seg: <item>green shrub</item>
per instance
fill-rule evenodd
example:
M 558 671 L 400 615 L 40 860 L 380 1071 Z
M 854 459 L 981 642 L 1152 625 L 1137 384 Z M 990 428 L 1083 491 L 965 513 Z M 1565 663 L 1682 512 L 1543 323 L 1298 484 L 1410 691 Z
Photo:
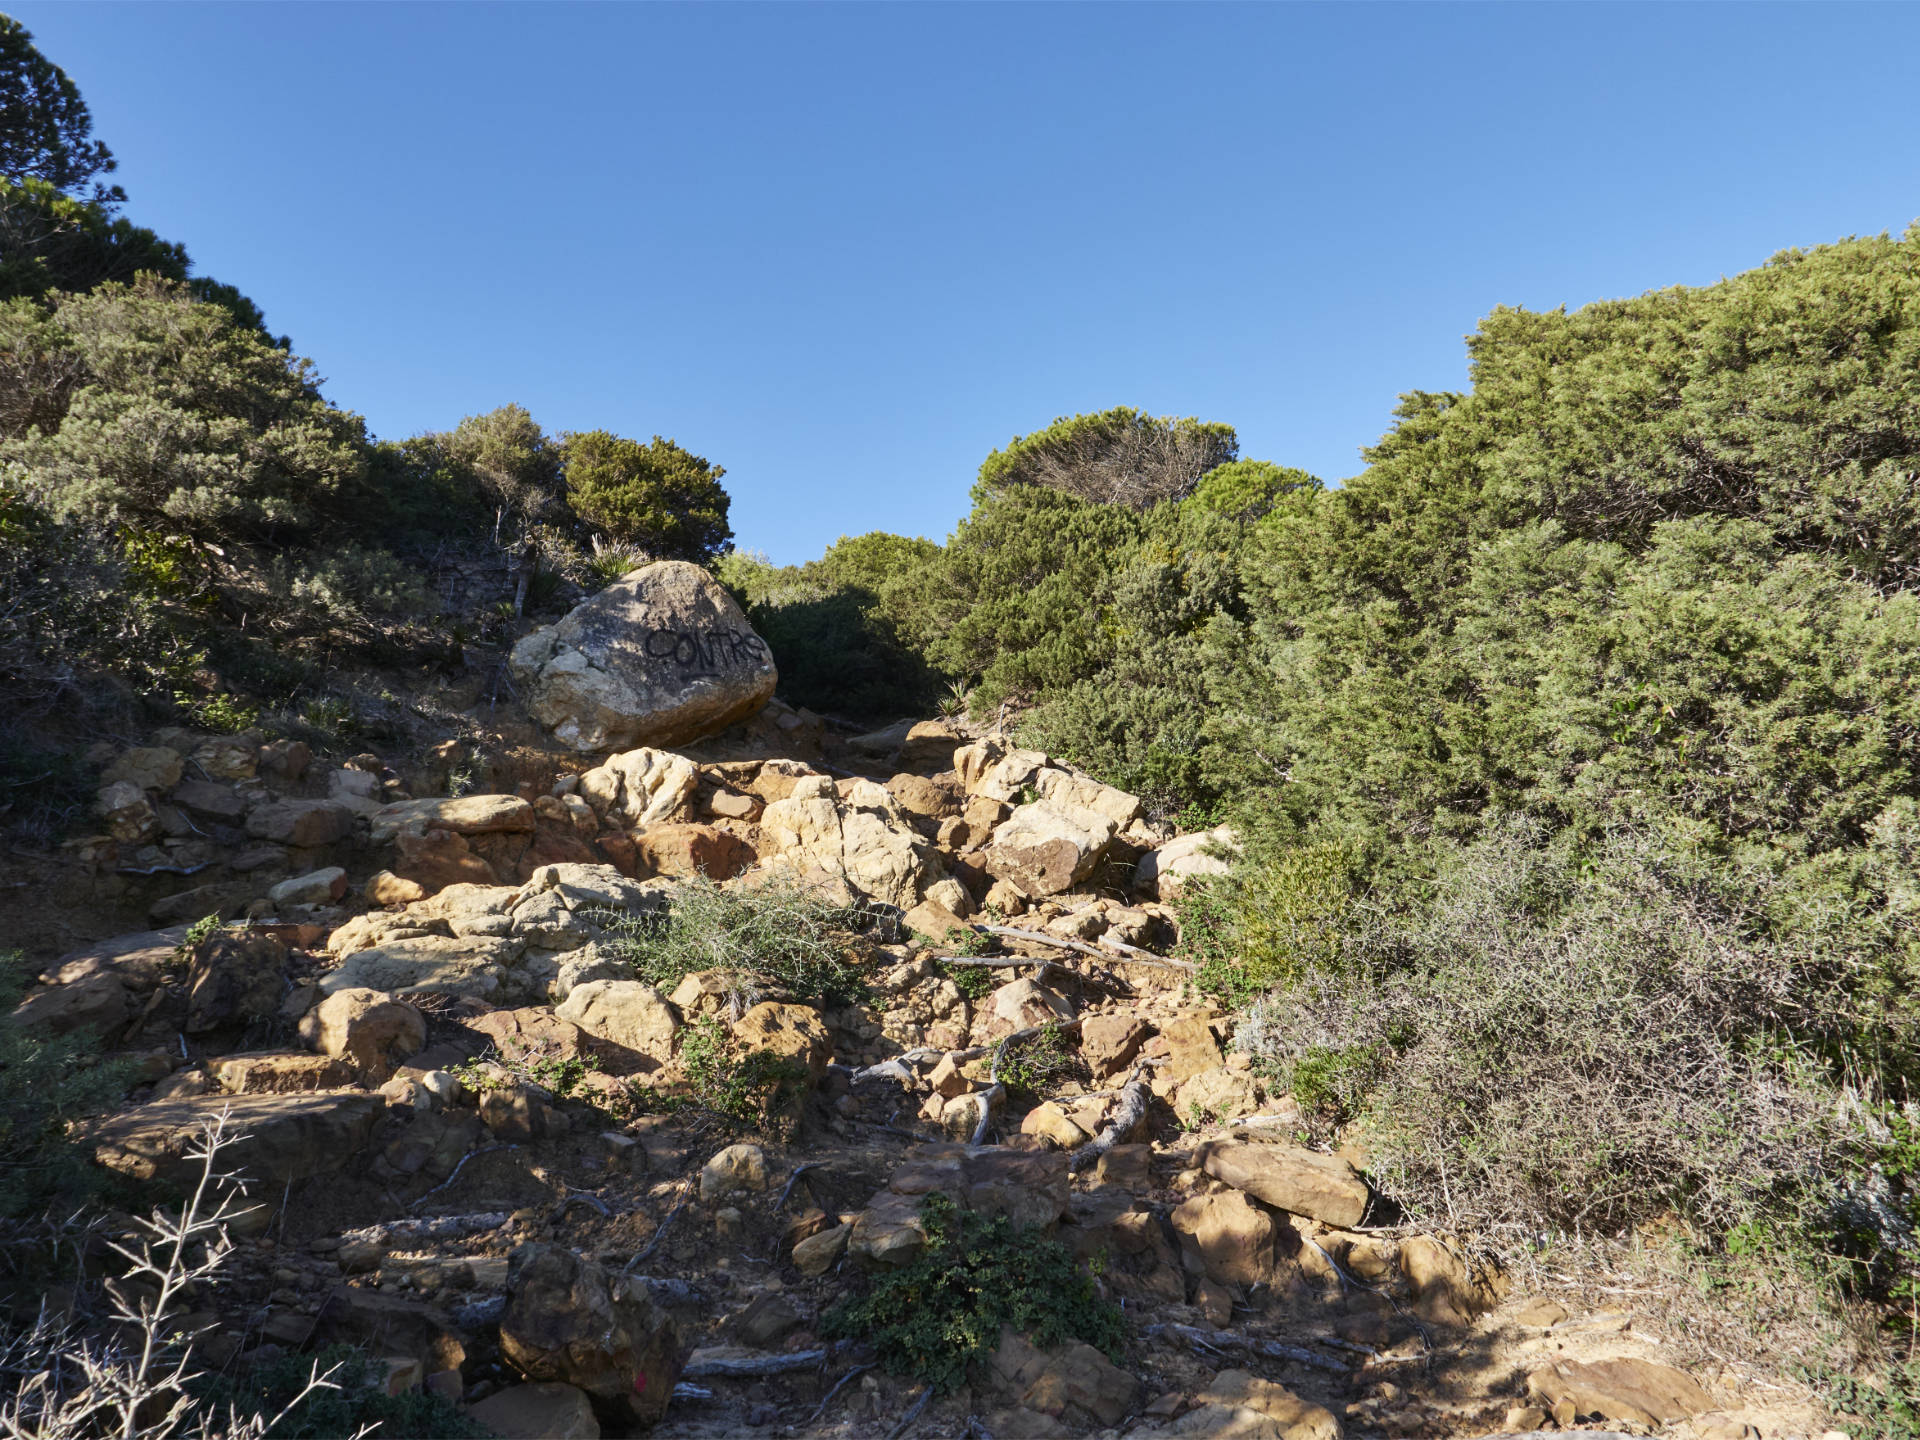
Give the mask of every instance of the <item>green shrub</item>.
M 1049 1025 L 1029 1039 L 1008 1047 L 1000 1063 L 999 1079 L 1011 1091 L 1025 1098 L 1042 1099 L 1064 1081 L 1075 1076 L 1085 1077 L 1086 1070 L 1077 1050 L 1068 1043 L 1057 1025 Z
M 692 1024 L 682 1036 L 681 1060 L 694 1104 L 731 1126 L 787 1134 L 796 1123 L 798 1106 L 807 1092 L 811 1078 L 804 1063 L 765 1049 L 744 1051 L 719 1019 L 708 1015 Z
M 657 435 L 646 445 L 605 431 L 568 434 L 562 454 L 567 494 L 575 511 L 618 541 L 642 545 L 654 556 L 706 562 L 726 551 L 733 537 L 728 521 L 730 500 L 720 482 L 725 470 Z
M 327 1440 L 359 1434 L 370 1426 L 378 1437 L 431 1437 L 435 1440 L 480 1440 L 493 1434 L 446 1398 L 420 1389 L 389 1397 L 384 1391 L 385 1367 L 349 1345 L 335 1345 L 310 1355 L 289 1355 L 252 1367 L 237 1376 L 205 1374 L 188 1387 L 201 1408 L 217 1417 L 228 1414 L 274 1416 L 286 1411 L 279 1422 L 263 1432 L 260 1440 Z M 331 1369 L 333 1387 L 314 1390 L 290 1410 L 286 1409 L 306 1387 L 316 1364 L 323 1373 Z
M 627 918 L 617 926 L 607 942 L 613 952 L 632 964 L 636 978 L 671 992 L 688 972 L 724 970 L 737 976 L 734 1002 L 747 1007 L 774 989 L 802 1004 L 834 1006 L 851 1003 L 866 995 L 866 982 L 859 968 L 849 960 L 847 932 L 858 916 L 791 880 L 776 879 L 750 890 L 726 890 L 701 875 L 678 884 L 666 916 Z
M 938 1394 L 949 1393 L 965 1381 L 969 1367 L 986 1359 L 998 1347 L 1002 1326 L 1010 1326 L 1043 1350 L 1075 1339 L 1097 1347 L 1117 1362 L 1128 1333 L 1120 1309 L 1100 1296 L 1093 1281 L 1065 1246 L 1034 1229 L 1016 1229 L 1007 1218 L 957 1210 L 950 1198 L 935 1191 L 922 1203 L 921 1222 L 927 1238 L 923 1252 L 907 1265 L 873 1279 L 866 1294 L 844 1300 L 822 1318 L 824 1336 L 861 1338 L 874 1346 L 881 1364 L 895 1374 L 932 1384 Z
M 1232 426 L 1189 418 L 1155 417 L 1127 406 L 1102 412 L 1063 417 L 1042 431 L 1013 438 L 1004 450 L 995 450 L 981 466 L 975 492 L 977 497 L 1020 485 L 1049 487 L 1094 503 L 1144 506 L 1187 495 L 1205 474 L 1236 458 L 1239 444 Z
M 67 1212 L 102 1186 L 102 1174 L 83 1145 L 76 1144 L 69 1130 L 75 1121 L 116 1105 L 132 1083 L 132 1067 L 125 1061 L 100 1061 L 97 1037 L 81 1034 L 51 1039 L 41 1038 L 5 1022 L 4 1017 L 21 999 L 32 973 L 18 952 L 0 952 L 0 1219 L 23 1218 L 55 1206 Z

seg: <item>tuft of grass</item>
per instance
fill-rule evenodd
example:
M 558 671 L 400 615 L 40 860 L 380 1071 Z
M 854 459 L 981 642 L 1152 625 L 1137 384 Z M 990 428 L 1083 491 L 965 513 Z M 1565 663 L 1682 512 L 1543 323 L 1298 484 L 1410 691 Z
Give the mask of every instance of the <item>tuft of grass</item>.
M 731 1000 L 740 1007 L 750 1005 L 778 990 L 802 1005 L 843 1006 L 863 999 L 869 991 L 863 973 L 848 958 L 846 935 L 859 918 L 858 913 L 835 905 L 793 881 L 778 880 L 751 890 L 727 891 L 705 877 L 695 877 L 678 886 L 666 916 L 623 917 L 605 943 L 632 966 L 636 977 L 669 992 L 689 973 L 712 970 L 732 972 L 738 979 Z
M 1010 1090 L 1026 1097 L 1039 1099 L 1067 1079 L 1085 1075 L 1085 1068 L 1077 1050 L 1068 1043 L 1058 1026 L 1048 1025 L 1033 1037 L 1015 1046 L 1009 1046 L 999 1065 L 999 1079 Z
M 922 1203 L 921 1218 L 927 1246 L 912 1263 L 876 1278 L 866 1293 L 843 1301 L 823 1317 L 822 1333 L 829 1338 L 859 1338 L 873 1345 L 880 1363 L 892 1373 L 931 1384 L 937 1393 L 949 1393 L 965 1381 L 969 1367 L 986 1359 L 998 1345 L 1002 1326 L 1010 1326 L 1043 1350 L 1074 1339 L 1094 1346 L 1118 1362 L 1128 1331 L 1120 1308 L 1100 1295 L 1090 1274 L 1079 1266 L 1068 1248 L 1033 1228 L 1015 1228 L 1007 1218 L 959 1210 L 949 1197 L 934 1191 Z

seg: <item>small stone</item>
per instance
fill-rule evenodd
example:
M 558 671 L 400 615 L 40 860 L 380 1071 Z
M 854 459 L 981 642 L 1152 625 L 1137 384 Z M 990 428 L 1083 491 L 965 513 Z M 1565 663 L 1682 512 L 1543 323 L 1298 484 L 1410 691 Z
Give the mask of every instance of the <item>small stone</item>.
M 275 906 L 304 905 L 326 905 L 342 899 L 347 891 L 346 871 L 340 867 L 329 867 L 278 883 L 268 893 Z
M 701 1172 L 700 1191 L 702 1202 L 709 1202 L 740 1191 L 764 1191 L 769 1183 L 765 1155 L 759 1146 L 742 1143 L 726 1147 L 709 1160 Z
M 795 1266 L 803 1275 L 816 1276 L 824 1274 L 834 1266 L 846 1252 L 853 1225 L 839 1224 L 820 1231 L 796 1243 L 792 1251 L 792 1259 Z

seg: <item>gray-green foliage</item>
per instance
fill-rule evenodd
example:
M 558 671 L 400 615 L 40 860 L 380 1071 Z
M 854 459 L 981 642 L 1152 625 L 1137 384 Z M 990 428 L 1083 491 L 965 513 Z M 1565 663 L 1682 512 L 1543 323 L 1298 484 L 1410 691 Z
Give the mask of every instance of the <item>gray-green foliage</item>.
M 689 972 L 715 970 L 732 973 L 732 994 L 746 1006 L 776 991 L 801 1003 L 845 1005 L 866 992 L 860 969 L 849 959 L 846 929 L 857 917 L 796 882 L 774 879 L 751 890 L 727 890 L 700 875 L 677 884 L 666 916 L 634 919 L 617 930 L 608 944 L 632 965 L 637 978 L 671 992 Z

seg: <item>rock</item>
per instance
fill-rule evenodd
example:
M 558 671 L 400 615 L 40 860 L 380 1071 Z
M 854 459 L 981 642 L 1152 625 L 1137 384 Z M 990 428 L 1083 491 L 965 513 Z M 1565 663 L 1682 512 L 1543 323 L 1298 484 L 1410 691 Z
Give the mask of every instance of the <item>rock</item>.
M 792 1261 L 804 1276 L 819 1276 L 830 1270 L 847 1251 L 849 1239 L 854 1228 L 852 1224 L 839 1224 L 797 1242 L 792 1249 Z
M 441 993 L 489 998 L 503 993 L 508 971 L 524 951 L 524 943 L 516 939 L 427 935 L 393 941 L 352 953 L 333 970 L 320 976 L 319 987 L 324 995 L 351 988 L 367 988 L 396 994 Z
M 507 1280 L 508 1300 L 499 1322 L 501 1350 L 507 1361 L 532 1381 L 567 1383 L 581 1388 L 600 1406 L 641 1427 L 657 1422 L 666 1410 L 678 1372 L 678 1332 L 672 1320 L 652 1304 L 644 1285 L 613 1274 L 559 1245 L 538 1243 L 520 1246 L 511 1256 Z
M 1041 752 L 1008 747 L 1003 741 L 991 737 L 956 749 L 951 762 L 967 794 L 1010 805 L 1032 798 L 1038 793 L 1034 782 L 1040 771 L 1048 766 L 1048 758 Z
M 363 895 L 370 903 L 380 906 L 406 905 L 426 899 L 429 893 L 425 886 L 416 880 L 404 878 L 389 871 L 380 871 L 370 878 L 363 890 Z
M 1096 1083 L 1128 1072 L 1137 1058 L 1141 1047 L 1153 1032 L 1150 1025 L 1133 1015 L 1093 1015 L 1083 1020 L 1080 1034 L 1080 1053 Z
M 210 1062 L 213 1078 L 221 1089 L 232 1094 L 285 1094 L 340 1088 L 353 1084 L 355 1077 L 353 1069 L 339 1060 L 319 1055 L 258 1052 L 226 1056 Z
M 612 756 L 580 777 L 580 795 L 598 816 L 608 824 L 620 827 L 636 827 L 664 823 L 687 811 L 697 790 L 698 770 L 693 761 L 675 753 L 643 747 Z
M 1009 879 L 996 879 L 983 898 L 982 907 L 989 911 L 996 911 L 1010 917 L 1022 915 L 1028 910 L 1029 896 Z
M 1100 813 L 1061 801 L 1042 800 L 1020 806 L 994 830 L 987 852 L 987 866 L 996 877 L 1009 879 L 1030 897 L 1062 893 L 1092 874 L 1118 830 L 1112 821 Z
M 383 806 L 371 816 L 369 837 L 374 845 L 392 843 L 402 832 L 421 833 L 430 829 L 466 836 L 532 832 L 535 828 L 536 815 L 530 802 L 513 795 L 488 794 L 446 798 L 400 801 Z
M 661 561 L 639 568 L 582 604 L 556 625 L 534 631 L 515 645 L 508 664 L 533 716 L 562 742 L 583 753 L 644 746 L 672 746 L 715 733 L 759 711 L 773 695 L 779 677 L 770 650 L 726 591 L 702 567 L 681 561 Z
M 146 791 L 168 791 L 180 782 L 183 774 L 183 758 L 177 750 L 163 746 L 133 748 L 124 752 L 101 773 L 102 783 L 108 785 L 124 781 Z
M 965 1155 L 962 1199 L 965 1207 L 986 1215 L 1005 1215 L 1017 1227 L 1049 1227 L 1066 1214 L 1070 1190 L 1067 1154 L 1061 1153 L 1032 1153 L 988 1146 Z
M 284 739 L 264 744 L 256 753 L 257 770 L 271 780 L 295 785 L 304 777 L 312 759 L 311 748 L 305 741 Z
M 966 931 L 970 928 L 960 914 L 931 898 L 905 911 L 900 922 L 904 930 L 910 934 L 924 936 L 938 945 L 944 945 L 949 932 L 956 930 Z M 956 883 L 950 880 L 939 882 L 942 887 Z
M 1255 1377 L 1243 1370 L 1221 1371 L 1196 1398 L 1201 1404 L 1171 1429 L 1146 1432 L 1154 1436 L 1231 1437 L 1235 1440 L 1340 1440 L 1343 1431 L 1337 1419 L 1326 1409 L 1303 1400 L 1281 1385 Z
M 1221 1066 L 1225 1062 L 1220 1045 L 1215 1037 L 1209 1020 L 1203 1016 L 1190 1016 L 1175 1020 L 1160 1028 L 1168 1046 L 1168 1063 L 1160 1075 L 1175 1082 L 1183 1081 L 1204 1071 Z
M 1433 1236 L 1412 1236 L 1400 1243 L 1398 1262 L 1414 1294 L 1417 1312 L 1434 1323 L 1464 1326 L 1492 1307 L 1497 1299 L 1489 1285 L 1478 1283 L 1466 1262 L 1455 1250 Z
M 994 1388 L 1017 1397 L 1024 1410 L 1057 1419 L 1102 1426 L 1114 1426 L 1135 1408 L 1139 1394 L 1138 1378 L 1112 1364 L 1100 1351 L 1079 1341 L 1069 1341 L 1050 1352 L 1039 1351 L 1025 1338 L 1006 1328 L 989 1364 Z M 1019 1432 L 1027 1436 L 1038 1432 L 1030 1428 Z
M 629 980 L 595 980 L 575 987 L 554 1013 L 592 1035 L 663 1065 L 672 1059 L 675 1037 L 681 1026 L 680 1013 L 656 987 Z
M 1202 1144 L 1195 1159 L 1208 1174 L 1276 1208 L 1348 1229 L 1362 1222 L 1369 1198 L 1368 1188 L 1346 1160 L 1290 1145 L 1227 1139 Z
M 1549 1328 L 1569 1318 L 1569 1313 L 1563 1305 L 1546 1297 L 1536 1295 L 1524 1302 L 1514 1315 L 1515 1322 L 1531 1328 Z
M 526 1085 L 511 1085 L 506 1087 L 484 1090 L 477 1106 L 479 1117 L 486 1128 L 499 1142 L 510 1144 L 524 1144 L 547 1135 L 551 1129 L 549 1108 L 542 1097 Z
M 956 788 L 916 774 L 899 772 L 887 782 L 886 788 L 908 815 L 936 825 L 938 821 L 959 816 L 966 799 Z
M 272 887 L 267 896 L 277 906 L 302 905 L 326 905 L 344 898 L 347 888 L 346 871 L 340 867 L 329 867 L 284 881 Z
M 995 989 L 991 997 L 990 1013 L 1010 1031 L 1050 1023 L 1064 1022 L 1073 1018 L 1073 1006 L 1063 997 L 1026 976 Z
M 671 890 L 667 886 L 637 881 L 625 876 L 612 866 L 599 864 L 550 864 L 533 870 L 522 888 L 522 894 L 529 896 L 551 891 L 568 907 L 575 910 L 605 909 L 635 915 L 663 915 L 667 912 Z
M 315 1322 L 314 1341 L 321 1345 L 347 1344 L 376 1355 L 403 1356 L 418 1363 L 415 1374 L 422 1370 L 457 1369 L 466 1359 L 465 1347 L 447 1314 L 418 1299 L 345 1285 L 333 1289 Z
M 133 1012 L 131 997 L 121 975 L 105 969 L 77 977 L 73 982 L 36 989 L 20 1002 L 8 1016 L 8 1023 L 18 1029 L 42 1036 L 58 1036 L 91 1031 L 103 1040 L 117 1033 Z
M 114 839 L 127 844 L 140 844 L 152 839 L 158 833 L 158 815 L 150 799 L 141 787 L 129 781 L 122 780 L 103 787 L 98 793 L 93 810 L 103 821 Z
M 1197 1254 L 1210 1278 L 1227 1285 L 1246 1286 L 1270 1282 L 1274 1274 L 1274 1247 L 1278 1229 L 1272 1216 L 1237 1190 L 1192 1198 L 1174 1209 L 1170 1220 L 1184 1247 Z
M 351 768 L 341 768 L 333 771 L 328 777 L 328 800 L 358 814 L 372 815 L 385 805 L 383 787 L 379 776 L 372 772 Z
M 804 1319 L 787 1296 L 780 1293 L 762 1293 L 753 1300 L 734 1322 L 736 1334 L 743 1344 L 762 1350 L 769 1348 L 801 1326 Z
M 198 780 L 186 780 L 173 787 L 170 799 L 174 805 L 204 819 L 223 824 L 236 824 L 245 816 L 247 801 L 232 784 Z
M 941 1057 L 927 1078 L 934 1094 L 944 1099 L 949 1099 L 968 1092 L 973 1084 L 955 1063 L 950 1053 Z
M 1170 1104 L 1183 1121 L 1205 1123 L 1231 1120 L 1254 1112 L 1259 1106 L 1257 1088 L 1251 1075 L 1222 1066 L 1216 1066 L 1179 1083 L 1172 1092 Z
M 803 872 L 812 868 L 840 878 L 859 895 L 906 910 L 918 904 L 926 887 L 941 877 L 937 853 L 917 831 L 892 795 L 883 787 L 867 780 L 853 781 L 843 797 L 825 776 L 801 780 L 786 799 L 769 804 L 762 818 L 763 856 Z
M 845 1248 L 848 1255 L 871 1268 L 896 1268 L 908 1264 L 924 1250 L 926 1237 L 920 1222 L 919 1210 L 922 1197 L 882 1191 L 853 1221 Z
M 1134 1193 L 1141 1193 L 1150 1187 L 1153 1150 L 1149 1144 L 1119 1144 L 1108 1150 L 1096 1161 L 1093 1172 L 1096 1184 L 1117 1186 Z
M 1072 1150 L 1087 1143 L 1090 1138 L 1086 1131 L 1072 1121 L 1058 1105 L 1048 1102 L 1037 1106 L 1026 1115 L 1020 1127 L 1022 1134 L 1039 1136 L 1060 1149 Z
M 916 722 L 907 732 L 900 746 L 898 762 L 903 770 L 926 774 L 938 773 L 952 768 L 954 755 L 962 742 L 962 737 L 942 720 Z
M 554 1382 L 509 1387 L 473 1404 L 467 1413 L 492 1434 L 523 1440 L 598 1440 L 602 1433 L 587 1394 L 575 1386 Z
M 756 796 L 723 790 L 715 792 L 706 801 L 707 812 L 717 817 L 750 822 L 757 821 L 763 810 L 765 803 Z
M 156 1101 L 108 1116 L 88 1131 L 98 1162 L 142 1182 L 157 1179 L 176 1186 L 189 1186 L 198 1180 L 202 1165 L 187 1152 L 202 1139 L 205 1124 L 228 1110 L 228 1134 L 242 1137 L 220 1156 L 220 1165 L 261 1181 L 279 1184 L 333 1171 L 349 1163 L 366 1144 L 385 1105 L 378 1095 L 353 1090 L 291 1095 L 224 1095 Z
M 345 807 L 326 800 L 283 799 L 258 806 L 247 813 L 246 832 L 255 839 L 301 848 L 319 848 L 343 840 L 351 833 L 354 813 Z
M 708 1203 L 740 1191 L 762 1191 L 768 1187 L 769 1179 L 764 1152 L 756 1145 L 743 1143 L 729 1146 L 716 1153 L 701 1170 L 700 1191 L 702 1201 Z
M 337 989 L 326 996 L 302 1018 L 297 1029 L 302 1041 L 322 1054 L 346 1061 L 364 1078 L 379 1082 L 426 1045 L 426 1025 L 418 1010 L 381 991 L 363 987 Z
M 702 823 L 677 823 L 647 826 L 632 833 L 635 849 L 635 875 L 679 877 L 702 875 L 716 881 L 728 880 L 750 868 L 757 858 L 753 849 L 737 836 Z
M 281 941 L 264 934 L 221 930 L 198 945 L 189 964 L 186 1032 L 199 1034 L 222 1025 L 254 1021 L 276 1015 L 287 988 L 286 972 L 287 948 Z
M 242 732 L 231 736 L 217 737 L 206 741 L 195 748 L 190 757 L 196 769 L 210 779 L 230 781 L 252 779 L 257 772 L 261 750 L 259 737 L 251 732 Z
M 1230 827 L 1223 826 L 1214 830 L 1181 836 L 1143 855 L 1135 869 L 1135 888 L 1137 892 L 1165 901 L 1173 899 L 1187 880 L 1197 876 L 1223 874 L 1229 869 L 1228 862 L 1203 853 L 1211 847 L 1237 847 L 1237 837 Z
M 1683 1371 L 1640 1358 L 1616 1358 L 1590 1362 L 1566 1361 L 1553 1362 L 1528 1374 L 1527 1393 L 1544 1401 L 1550 1410 L 1568 1404 L 1576 1417 L 1594 1416 L 1655 1429 L 1711 1410 L 1712 1398 Z
M 898 754 L 908 732 L 915 726 L 913 720 L 901 720 L 880 730 L 850 737 L 846 742 L 848 748 L 858 755 L 871 759 L 889 759 Z
M 774 1002 L 764 1002 L 749 1009 L 733 1027 L 733 1037 L 746 1051 L 765 1050 L 796 1061 L 805 1068 L 810 1084 L 817 1084 L 824 1075 L 833 1053 L 832 1041 L 820 1013 L 810 1007 Z

